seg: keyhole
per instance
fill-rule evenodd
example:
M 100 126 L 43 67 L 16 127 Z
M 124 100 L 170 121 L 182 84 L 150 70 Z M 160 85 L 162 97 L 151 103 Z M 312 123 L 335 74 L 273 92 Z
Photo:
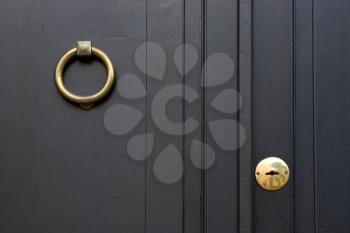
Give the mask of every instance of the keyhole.
M 274 176 L 275 175 L 279 175 L 279 173 L 274 171 L 269 171 L 271 172 L 267 172 L 266 175 Z

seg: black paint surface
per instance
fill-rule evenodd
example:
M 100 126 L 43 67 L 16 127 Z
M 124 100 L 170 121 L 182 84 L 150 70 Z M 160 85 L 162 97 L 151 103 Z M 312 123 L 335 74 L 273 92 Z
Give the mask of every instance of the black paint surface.
M 251 5 L 251 0 L 193 0 L 189 1 L 137 0 L 103 1 L 35 0 L 5 0 L 0 3 L 0 72 L 0 98 L 2 102 L 0 114 L 0 233 L 81 233 L 113 232 L 136 233 L 230 233 L 234 232 L 249 233 L 345 233 L 349 232 L 350 200 L 349 146 L 350 90 L 350 24 L 348 18 L 350 3 L 345 0 L 260 0 Z M 129 158 L 125 149 L 129 137 L 116 137 L 103 128 L 103 115 L 109 106 L 125 101 L 115 90 L 108 98 L 89 111 L 84 111 L 64 100 L 57 92 L 53 79 L 54 68 L 60 56 L 78 40 L 90 40 L 98 47 L 107 52 L 117 69 L 118 77 L 130 72 L 139 76 L 147 89 L 147 98 L 127 102 L 147 115 L 136 128 L 135 134 L 154 132 L 161 136 L 154 149 L 156 156 L 170 141 L 179 149 L 184 160 L 185 178 L 171 186 L 163 186 L 155 177 L 152 170 L 156 157 L 152 156 L 146 161 L 136 162 Z M 214 146 L 218 160 L 212 169 L 204 171 L 193 168 L 188 149 L 193 138 L 215 145 L 206 124 L 221 114 L 208 106 L 217 92 L 201 88 L 207 77 L 202 69 L 206 58 L 217 51 L 230 55 L 237 65 L 234 78 L 221 87 L 239 89 L 245 101 L 240 113 L 230 115 L 230 119 L 238 120 L 246 127 L 248 140 L 239 152 L 228 152 Z M 149 115 L 150 99 L 163 87 L 180 81 L 201 93 L 201 98 L 190 106 L 183 100 L 176 102 L 176 106 L 168 109 L 173 118 L 179 120 L 191 117 L 202 120 L 200 129 L 186 136 L 178 137 L 162 134 L 151 121 Z M 287 161 L 293 173 L 289 184 L 279 192 L 267 192 L 257 186 L 253 178 L 255 164 L 268 155 L 279 156 Z M 145 41 L 157 42 L 166 50 L 168 57 L 166 77 L 162 82 L 154 82 L 137 68 L 134 61 L 134 51 Z M 67 86 L 79 94 L 93 93 L 102 85 L 105 74 L 103 66 L 97 62 L 87 64 L 75 61 L 65 74 Z M 171 61 L 174 48 L 185 43 L 193 45 L 199 53 L 199 62 L 191 72 L 182 78 Z

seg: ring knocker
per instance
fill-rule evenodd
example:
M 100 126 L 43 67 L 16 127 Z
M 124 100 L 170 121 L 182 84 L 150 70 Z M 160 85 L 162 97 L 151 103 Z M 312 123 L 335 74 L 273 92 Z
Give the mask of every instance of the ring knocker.
M 91 41 L 78 41 L 76 48 L 74 48 L 65 53 L 59 61 L 56 67 L 55 76 L 55 82 L 58 89 L 62 96 L 72 102 L 79 104 L 81 108 L 85 109 L 89 109 L 93 107 L 94 103 L 100 100 L 106 96 L 110 91 L 113 85 L 115 78 L 115 74 L 113 66 L 111 61 L 107 55 L 101 50 L 91 46 Z M 69 60 L 76 56 L 80 57 L 83 56 L 95 56 L 101 60 L 104 64 L 107 70 L 107 79 L 103 87 L 96 93 L 92 95 L 86 96 L 80 96 L 73 93 L 68 90 L 65 86 L 63 82 L 63 71 Z

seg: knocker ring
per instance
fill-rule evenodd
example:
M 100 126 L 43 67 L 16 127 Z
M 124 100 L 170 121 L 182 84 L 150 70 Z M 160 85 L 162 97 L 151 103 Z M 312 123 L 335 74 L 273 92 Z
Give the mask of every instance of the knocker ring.
M 77 47 L 70 50 L 65 53 L 61 58 L 58 63 L 56 67 L 55 76 L 55 82 L 58 89 L 62 96 L 72 102 L 79 104 L 81 108 L 85 109 L 89 109 L 93 107 L 94 103 L 100 100 L 106 96 L 110 91 L 113 85 L 115 78 L 115 73 L 112 62 L 109 58 L 106 53 L 101 50 L 91 46 L 91 41 L 77 41 Z M 105 66 L 107 70 L 107 79 L 103 87 L 97 93 L 87 96 L 80 96 L 73 93 L 68 90 L 65 86 L 63 82 L 63 75 L 64 69 L 70 59 L 76 56 L 80 57 L 83 56 L 94 56 L 98 58 L 102 61 Z

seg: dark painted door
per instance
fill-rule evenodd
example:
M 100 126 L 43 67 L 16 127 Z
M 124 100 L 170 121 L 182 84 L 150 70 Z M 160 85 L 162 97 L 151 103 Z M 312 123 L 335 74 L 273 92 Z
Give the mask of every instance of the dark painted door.
M 245 0 L 119 0 L 115 1 L 27 0 L 2 0 L 0 4 L 0 71 L 0 96 L 2 103 L 0 114 L 0 233 L 89 233 L 112 232 L 135 233 L 293 233 L 347 233 L 349 228 L 350 204 L 348 141 L 349 124 L 350 26 L 348 15 L 350 4 L 345 0 L 261 0 L 257 1 Z M 109 55 L 117 71 L 117 82 L 109 96 L 90 110 L 84 110 L 62 98 L 55 86 L 54 79 L 55 66 L 64 52 L 73 47 L 78 40 L 90 40 Z M 104 84 L 106 72 L 101 62 L 78 60 L 69 65 L 64 74 L 66 88 L 80 95 L 95 93 Z M 256 164 L 262 159 L 271 155 L 283 158 L 291 168 L 291 180 L 282 190 L 272 192 L 264 190 L 255 183 L 254 172 Z
M 200 83 L 201 65 L 201 2 L 197 1 L 127 0 L 123 1 L 19 0 L 0 1 L 1 66 L 0 96 L 3 101 L 0 119 L 1 154 L 0 159 L 0 233 L 77 232 L 121 232 L 130 233 L 153 232 L 201 232 L 201 178 L 200 160 L 201 119 Z M 89 111 L 85 111 L 63 99 L 55 87 L 54 78 L 55 66 L 64 52 L 73 47 L 78 40 L 91 40 L 93 45 L 107 53 L 115 66 L 118 81 L 109 97 Z M 81 96 L 94 93 L 104 84 L 106 73 L 103 65 L 97 61 L 87 62 L 76 60 L 65 70 L 64 81 L 68 89 Z M 183 51 L 185 43 L 191 44 L 196 61 L 189 74 L 182 74 Z M 170 129 L 154 124 L 151 108 L 153 102 L 157 111 L 165 111 L 171 120 Z M 185 82 L 191 82 L 192 87 L 189 91 L 196 100 L 190 107 L 184 104 Z M 191 135 L 183 133 L 187 126 L 181 123 L 182 119 L 192 115 L 195 129 L 191 129 Z M 162 95 L 172 94 L 170 107 L 158 109 Z M 194 152 L 192 161 L 187 149 L 192 143 Z
M 264 157 L 271 154 L 278 155 L 286 160 L 293 173 L 288 185 L 284 189 L 274 192 L 267 192 L 254 185 L 253 194 L 252 220 L 253 232 L 294 232 L 301 233 L 322 232 L 337 233 L 349 231 L 350 223 L 346 220 L 350 215 L 349 208 L 350 176 L 347 168 L 350 163 L 348 155 L 349 148 L 347 131 L 349 133 L 349 75 L 350 53 L 348 44 L 350 32 L 350 26 L 347 13 L 350 8 L 350 2 L 340 0 L 332 1 L 316 0 L 272 1 L 254 1 L 252 9 L 252 90 L 252 157 L 254 166 Z

